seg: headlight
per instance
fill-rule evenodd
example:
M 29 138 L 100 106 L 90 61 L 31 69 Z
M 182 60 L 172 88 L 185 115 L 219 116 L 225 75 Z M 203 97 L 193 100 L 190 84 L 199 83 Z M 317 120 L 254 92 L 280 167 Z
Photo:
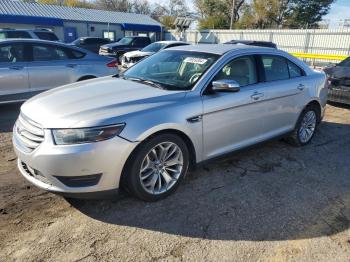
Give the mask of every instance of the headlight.
M 99 127 L 88 128 L 66 129 L 53 129 L 52 132 L 55 144 L 60 145 L 76 144 L 83 143 L 88 143 L 100 141 L 108 139 L 113 137 L 119 135 L 125 126 L 125 124 L 120 124 L 116 125 Z

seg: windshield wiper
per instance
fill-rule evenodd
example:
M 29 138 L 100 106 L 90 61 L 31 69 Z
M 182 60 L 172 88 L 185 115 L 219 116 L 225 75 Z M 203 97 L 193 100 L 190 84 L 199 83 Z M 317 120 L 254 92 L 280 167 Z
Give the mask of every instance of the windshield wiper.
M 162 85 L 150 80 L 143 80 L 142 82 L 153 86 L 160 89 L 164 89 L 164 87 Z
M 127 80 L 136 81 L 134 82 L 139 82 L 150 85 L 157 88 L 161 89 L 165 89 L 164 88 L 161 84 L 159 84 L 153 81 L 140 78 L 132 77 L 122 77 L 123 79 Z

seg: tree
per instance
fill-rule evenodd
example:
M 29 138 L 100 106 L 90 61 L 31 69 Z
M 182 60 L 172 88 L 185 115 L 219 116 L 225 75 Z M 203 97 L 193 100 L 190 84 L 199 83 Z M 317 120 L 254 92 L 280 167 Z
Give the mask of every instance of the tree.
M 186 3 L 185 0 L 169 0 L 168 5 L 169 15 L 172 16 L 182 16 L 186 15 L 187 9 Z
M 131 12 L 133 7 L 132 3 L 128 0 L 96 0 L 94 4 L 98 10 L 99 9 L 106 10 L 124 12 Z
M 240 27 L 247 28 L 303 28 L 318 27 L 317 23 L 322 20 L 322 17 L 328 13 L 331 5 L 335 0 L 253 0 L 251 4 L 244 6 L 243 11 L 242 18 L 239 22 Z
M 200 28 L 205 29 L 208 25 L 208 28 L 213 28 L 214 25 L 218 29 L 226 29 L 230 27 L 230 22 L 232 10 L 232 0 L 195 0 L 195 5 L 202 18 L 199 24 Z M 233 25 L 239 20 L 240 16 L 240 12 L 242 7 L 246 0 L 234 0 L 235 4 L 233 10 Z
M 132 12 L 140 14 L 144 14 L 149 15 L 151 14 L 151 8 L 149 2 L 146 0 L 134 0 L 132 3 Z
M 293 28 L 317 28 L 319 23 L 322 19 L 322 17 L 329 13 L 331 4 L 335 2 L 335 0 L 292 0 L 291 2 L 290 11 L 286 23 L 287 26 Z

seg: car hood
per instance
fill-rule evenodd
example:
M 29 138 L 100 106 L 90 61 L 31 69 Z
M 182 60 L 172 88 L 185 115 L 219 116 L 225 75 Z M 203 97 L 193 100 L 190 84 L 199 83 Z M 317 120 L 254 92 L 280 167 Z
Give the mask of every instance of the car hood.
M 183 91 L 169 91 L 160 89 L 144 84 L 109 76 L 107 77 L 80 82 L 56 88 L 40 94 L 32 98 L 23 104 L 21 108 L 21 113 L 46 128 L 74 128 L 107 125 L 125 122 L 128 116 L 146 110 L 151 110 L 157 107 L 168 106 L 179 101 L 187 93 Z
M 138 51 L 133 51 L 125 53 L 124 56 L 129 58 L 134 57 L 140 57 L 149 56 L 155 53 L 153 52 L 145 52 L 137 50 Z

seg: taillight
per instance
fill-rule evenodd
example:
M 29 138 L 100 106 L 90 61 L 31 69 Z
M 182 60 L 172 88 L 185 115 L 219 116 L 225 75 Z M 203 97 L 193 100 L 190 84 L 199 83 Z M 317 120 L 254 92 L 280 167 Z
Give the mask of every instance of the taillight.
M 116 60 L 113 60 L 106 65 L 108 67 L 109 67 L 113 68 L 118 66 L 118 60 L 114 59 Z

